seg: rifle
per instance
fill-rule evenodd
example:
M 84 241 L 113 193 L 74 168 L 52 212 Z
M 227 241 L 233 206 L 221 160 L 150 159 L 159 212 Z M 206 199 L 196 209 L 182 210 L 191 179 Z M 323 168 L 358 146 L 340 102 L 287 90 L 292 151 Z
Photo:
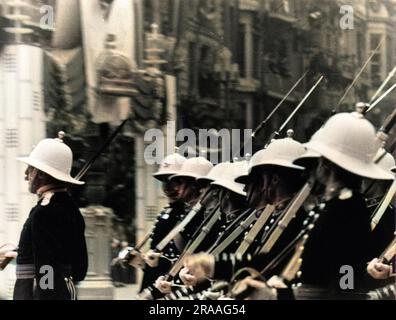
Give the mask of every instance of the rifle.
M 138 268 L 142 268 L 144 267 L 144 263 L 140 261 L 135 265 L 132 262 L 138 255 L 141 259 L 143 261 L 141 250 L 148 240 L 150 239 L 152 231 L 149 231 L 144 237 L 135 247 L 129 249 L 127 253 L 123 259 L 122 260 L 122 265 L 124 265 L 129 264 L 133 266 L 137 266 Z
M 260 253 L 264 253 L 266 254 L 270 251 L 282 234 L 296 214 L 300 208 L 304 203 L 309 196 L 311 192 L 313 185 L 313 179 L 309 179 L 301 189 L 295 196 L 286 209 L 279 222 L 276 226 L 274 231 L 270 233 L 266 240 L 262 243 L 265 245 L 261 248 Z
M 163 250 L 175 237 L 177 235 L 185 229 L 185 228 L 193 219 L 206 205 L 205 201 L 211 200 L 211 196 L 215 189 L 209 188 L 207 192 L 203 195 L 202 199 L 196 204 L 193 207 L 189 212 L 182 222 L 181 222 L 170 231 L 167 236 L 160 241 L 155 248 L 157 252 L 162 252 Z
M 252 211 L 247 218 L 239 224 L 239 226 L 224 240 L 218 245 L 213 248 L 210 249 L 208 253 L 212 254 L 213 255 L 217 255 L 221 253 L 234 241 L 244 232 L 248 229 L 251 224 L 257 219 L 257 210 Z
M 256 238 L 258 234 L 262 228 L 271 216 L 272 214 L 275 210 L 275 206 L 271 205 L 267 205 L 265 209 L 261 214 L 259 218 L 258 218 L 249 232 L 245 237 L 235 253 L 237 255 L 242 255 L 246 253 L 250 246 Z
M 99 157 L 104 151 L 111 143 L 117 135 L 122 129 L 125 125 L 129 119 L 130 118 L 127 118 L 120 124 L 106 140 L 99 150 L 96 152 L 88 162 L 86 162 L 82 169 L 79 171 L 75 178 L 76 180 L 80 180 L 86 173 L 90 168 L 92 165 Z
M 178 260 L 172 267 L 165 277 L 165 282 L 173 279 L 183 267 L 184 262 L 187 257 L 195 252 L 195 251 L 203 241 L 209 233 L 215 224 L 221 216 L 221 212 L 218 207 L 215 213 L 211 217 L 207 223 L 202 229 L 197 238 L 194 239 L 190 244 L 183 252 L 180 256 Z
M 380 204 L 374 212 L 371 222 L 371 226 L 372 230 L 374 230 L 385 212 L 393 198 L 396 192 L 396 179 L 392 184 L 385 196 L 383 198 Z M 388 138 L 389 133 L 395 125 L 396 121 L 396 108 L 392 113 L 392 114 L 388 116 L 384 123 L 378 132 L 377 139 L 384 144 L 385 144 Z
M 378 259 L 380 263 L 389 264 L 390 264 L 392 260 L 396 255 L 396 236 L 392 241 L 386 248 L 383 252 Z

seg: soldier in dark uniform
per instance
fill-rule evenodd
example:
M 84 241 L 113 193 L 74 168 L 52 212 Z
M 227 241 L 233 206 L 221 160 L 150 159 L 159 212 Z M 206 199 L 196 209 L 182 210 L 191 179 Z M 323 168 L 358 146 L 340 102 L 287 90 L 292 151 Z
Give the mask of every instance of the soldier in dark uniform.
M 160 169 L 154 176 L 162 180 L 165 193 L 171 201 L 170 207 L 161 212 L 153 229 L 151 237 L 150 250 L 143 256 L 146 263 L 145 272 L 141 288 L 140 299 L 155 299 L 163 295 L 153 285 L 157 278 L 169 271 L 173 262 L 176 261 L 181 252 L 188 241 L 188 237 L 191 232 L 185 232 L 184 236 L 179 236 L 171 241 L 163 250 L 161 253 L 156 252 L 156 248 L 159 243 L 177 224 L 183 220 L 185 216 L 198 201 L 201 194 L 202 185 L 197 183 L 196 179 L 207 175 L 213 166 L 212 164 L 202 157 L 189 159 L 181 162 L 178 154 L 177 161 L 168 158 L 161 166 Z M 169 163 L 173 163 L 179 163 L 178 167 L 174 166 L 170 167 Z
M 156 246 L 173 228 L 182 218 L 186 212 L 184 203 L 181 201 L 179 196 L 180 186 L 177 182 L 168 180 L 170 176 L 177 174 L 180 170 L 183 164 L 187 159 L 178 154 L 173 154 L 168 156 L 162 161 L 159 170 L 152 176 L 162 183 L 163 192 L 167 197 L 169 201 L 168 206 L 163 209 L 158 216 L 152 231 L 151 236 L 150 249 L 154 250 Z M 155 265 L 151 266 L 146 264 L 143 271 L 144 271 L 140 292 L 147 288 L 151 291 L 153 288 L 149 286 L 156 280 L 158 276 L 167 271 L 170 263 L 169 260 L 161 259 L 155 267 Z M 172 243 L 168 250 L 171 253 L 177 250 Z
M 211 258 L 202 254 L 191 258 L 186 261 L 187 267 L 191 266 L 196 272 L 202 274 L 199 270 L 212 259 L 213 268 L 206 268 L 206 270 L 212 269 L 212 274 L 206 276 L 216 279 L 230 280 L 234 273 L 239 269 L 245 267 L 252 267 L 260 270 L 264 268 L 299 232 L 306 214 L 304 210 L 299 211 L 269 254 L 254 255 L 262 246 L 261 240 L 269 235 L 279 217 L 292 197 L 301 187 L 303 182 L 302 175 L 304 168 L 293 164 L 294 160 L 305 152 L 304 146 L 289 137 L 272 142 L 267 149 L 257 152 L 250 161 L 248 173 L 235 179 L 246 184 L 248 204 L 251 208 L 255 208 L 259 216 L 264 208 L 269 204 L 276 204 L 276 209 L 261 228 L 258 235 L 250 245 L 246 255 L 234 254 L 246 234 L 242 234 L 227 250 L 216 256 Z
M 361 192 L 363 178 L 367 178 L 379 180 L 393 180 L 392 174 L 374 163 L 374 157 L 378 149 L 374 127 L 360 113 L 341 113 L 330 118 L 323 128 L 321 134 L 312 139 L 307 145 L 309 149 L 322 155 L 316 175 L 318 182 L 324 187 L 322 197 L 323 204 L 319 210 L 313 210 L 320 214 L 314 228 L 310 233 L 302 255 L 301 276 L 299 280 L 302 284 L 301 290 L 297 292 L 297 298 L 312 298 L 360 299 L 364 297 L 364 293 L 367 289 L 366 264 L 370 261 L 371 241 L 370 215 L 367 209 L 364 197 Z M 345 286 L 341 285 L 344 267 L 352 271 L 352 282 Z
M 38 195 L 37 205 L 32 209 L 23 227 L 20 237 L 17 261 L 16 274 L 17 278 L 14 290 L 14 299 L 19 300 L 40 299 L 58 299 L 65 300 L 76 299 L 75 282 L 81 281 L 85 278 L 88 264 L 87 251 L 84 233 L 85 226 L 83 218 L 77 206 L 73 201 L 67 191 L 67 184 L 80 185 L 84 183 L 71 178 L 70 174 L 72 163 L 72 150 L 58 139 L 45 139 L 38 144 L 27 158 L 17 158 L 28 165 L 25 178 L 29 183 L 29 191 Z
M 366 295 L 367 284 L 366 265 L 369 260 L 371 235 L 370 224 L 370 217 L 366 207 L 365 200 L 361 193 L 362 178 L 369 178 L 379 180 L 393 180 L 393 176 L 374 163 L 373 159 L 377 151 L 378 146 L 374 128 L 362 115 L 355 113 L 350 114 L 342 113 L 331 118 L 321 130 L 320 134 L 315 135 L 307 145 L 308 149 L 321 155 L 316 173 L 316 182 L 322 186 L 321 201 L 320 205 L 313 209 L 310 215 L 315 217 L 313 229 L 309 228 L 308 237 L 302 251 L 297 251 L 301 259 L 290 260 L 293 264 L 301 263 L 300 267 L 296 268 L 295 281 L 301 283 L 287 296 L 286 291 L 269 289 L 264 283 L 259 284 L 253 284 L 257 290 L 262 292 L 262 299 L 268 299 L 271 294 L 277 294 L 278 298 L 315 299 L 364 299 Z M 214 260 L 201 261 L 202 269 L 211 271 L 210 275 L 216 273 Z M 350 273 L 343 283 L 345 269 Z M 280 288 L 286 284 L 279 282 L 275 287 Z M 255 294 L 255 298 L 260 299 L 260 295 Z
M 239 216 L 245 212 L 247 208 L 246 199 L 246 194 L 243 190 L 243 184 L 237 183 L 233 180 L 247 167 L 247 161 L 239 161 L 241 162 L 227 163 L 223 163 L 218 165 L 222 172 L 212 183 L 212 186 L 219 188 L 220 193 L 219 200 L 219 208 L 221 212 L 221 218 L 210 231 L 205 238 L 205 240 L 201 246 L 197 248 L 196 252 L 207 251 L 216 243 L 218 239 L 223 239 L 225 231 Z M 194 275 L 190 274 L 188 268 L 183 268 L 179 275 L 184 284 L 188 286 L 197 286 L 194 291 L 198 292 L 208 288 L 211 285 L 209 281 L 202 282 L 198 285 L 198 282 Z M 200 232 L 200 227 L 197 232 Z
M 379 256 L 394 237 L 394 233 L 396 228 L 396 213 L 393 205 L 390 203 L 388 207 L 385 211 L 372 233 L 371 245 L 372 247 L 371 257 L 375 257 Z M 375 215 L 375 211 L 381 203 L 382 199 L 387 193 L 393 181 L 380 181 L 366 180 L 364 184 L 364 189 L 368 208 L 371 219 Z M 386 171 L 391 171 L 395 165 L 395 161 L 393 156 L 382 148 L 381 148 L 375 157 L 381 157 L 378 165 Z

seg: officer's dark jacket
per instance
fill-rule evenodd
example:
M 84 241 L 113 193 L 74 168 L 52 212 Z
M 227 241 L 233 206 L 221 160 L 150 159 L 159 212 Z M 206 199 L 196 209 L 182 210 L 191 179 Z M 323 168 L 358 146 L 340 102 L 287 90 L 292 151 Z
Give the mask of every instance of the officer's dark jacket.
M 66 192 L 54 193 L 48 204 L 44 204 L 41 199 L 31 211 L 23 227 L 20 237 L 17 261 L 17 280 L 14 292 L 14 299 L 70 299 L 64 278 L 72 276 L 75 282 L 82 281 L 85 277 L 88 266 L 87 248 L 84 233 L 85 225 L 84 220 L 77 206 Z M 50 273 L 44 271 L 43 266 L 51 266 L 54 271 L 54 289 L 43 290 L 39 284 L 42 277 Z M 36 284 L 33 289 L 33 279 L 28 279 L 32 267 Z M 18 275 L 18 269 L 23 271 Z

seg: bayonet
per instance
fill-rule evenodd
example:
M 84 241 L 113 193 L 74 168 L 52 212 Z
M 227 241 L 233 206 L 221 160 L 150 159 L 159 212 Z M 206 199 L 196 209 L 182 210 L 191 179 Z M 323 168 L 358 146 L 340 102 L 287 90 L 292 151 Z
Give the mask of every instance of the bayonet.
M 369 104 L 373 103 L 378 96 L 382 91 L 390 80 L 393 78 L 396 73 L 396 65 L 388 75 L 387 78 L 386 78 L 378 89 L 373 96 L 370 101 Z
M 396 83 L 393 85 L 384 93 L 374 102 L 371 104 L 365 113 L 367 113 L 369 112 L 380 102 L 390 93 L 396 88 Z
M 288 98 L 291 94 L 302 81 L 304 80 L 308 73 L 308 71 L 306 71 L 289 90 L 284 96 L 281 100 L 274 108 L 270 113 L 257 127 L 253 132 L 250 138 L 250 140 L 245 142 L 243 146 L 239 151 L 238 154 L 234 154 L 234 158 L 240 155 L 241 151 L 243 151 L 248 144 L 248 143 L 253 141 L 256 137 L 258 133 L 262 130 L 267 123 L 273 116 Z
M 374 56 L 382 45 L 384 41 L 384 37 L 383 37 L 375 49 L 370 55 L 362 67 L 353 80 L 351 84 L 350 84 L 345 92 L 338 102 L 334 110 L 333 109 L 333 114 L 338 113 L 339 108 L 348 94 L 360 77 Z
M 265 125 L 272 117 L 291 94 L 304 78 L 307 76 L 308 72 L 307 70 L 297 81 L 290 89 L 282 99 L 275 107 L 271 112 L 260 124 L 254 131 L 252 134 L 252 138 L 254 139 L 258 133 L 262 130 Z
M 283 131 L 288 124 L 310 96 L 320 83 L 323 80 L 324 76 L 321 76 L 309 91 L 300 102 L 289 116 L 280 127 L 279 130 L 273 132 L 270 137 L 267 144 L 266 143 L 267 147 L 269 143 L 283 132 Z

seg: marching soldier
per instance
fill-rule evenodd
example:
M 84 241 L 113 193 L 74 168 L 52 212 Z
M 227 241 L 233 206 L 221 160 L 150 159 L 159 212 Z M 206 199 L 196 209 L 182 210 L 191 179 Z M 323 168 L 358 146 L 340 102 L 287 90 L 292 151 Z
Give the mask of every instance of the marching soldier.
M 290 137 L 283 139 L 275 140 L 265 149 L 258 152 L 252 157 L 247 174 L 237 177 L 236 181 L 244 183 L 247 194 L 248 205 L 256 210 L 259 216 L 267 205 L 272 205 L 276 208 L 261 226 L 261 230 L 249 247 L 250 254 L 244 256 L 237 254 L 240 244 L 243 239 L 239 238 L 232 246 L 234 248 L 215 257 L 207 254 L 200 254 L 187 259 L 185 266 L 197 277 L 206 277 L 229 280 L 235 271 L 246 266 L 255 267 L 261 269 L 285 247 L 299 232 L 306 214 L 304 210 L 300 210 L 275 245 L 269 254 L 250 257 L 258 252 L 263 244 L 262 240 L 268 238 L 293 195 L 301 186 L 303 182 L 302 177 L 303 167 L 293 164 L 294 160 L 305 152 L 304 147 Z M 245 236 L 249 235 L 248 231 Z
M 217 186 L 220 191 L 219 204 L 220 202 L 220 210 L 222 214 L 221 219 L 218 224 L 205 239 L 205 246 L 197 249 L 197 252 L 208 250 L 213 243 L 220 238 L 223 238 L 223 234 L 229 225 L 231 225 L 239 215 L 243 214 L 246 210 L 246 195 L 243 184 L 235 182 L 234 180 L 247 165 L 246 161 L 241 161 L 239 162 L 219 164 L 218 166 L 222 165 L 222 173 L 212 184 L 212 186 Z M 196 286 L 198 282 L 195 276 L 189 272 L 189 268 L 183 268 L 179 275 L 184 284 L 188 286 Z M 199 291 L 200 290 L 206 289 L 210 283 L 206 280 L 206 285 L 200 285 Z
M 317 182 L 323 185 L 322 204 L 312 211 L 318 219 L 309 235 L 301 256 L 302 261 L 299 280 L 302 286 L 297 289 L 296 299 L 314 298 L 319 299 L 361 299 L 367 284 L 365 271 L 370 252 L 371 241 L 370 217 L 361 190 L 363 177 L 378 180 L 392 180 L 393 176 L 376 164 L 373 160 L 378 148 L 374 127 L 360 113 L 341 113 L 331 117 L 321 130 L 320 134 L 315 136 L 306 144 L 307 148 L 321 155 L 316 173 Z M 342 279 L 344 270 L 349 270 L 349 280 L 342 284 Z
M 396 274 L 394 268 L 396 261 L 396 257 L 393 257 L 392 261 L 387 261 L 388 263 L 378 258 L 391 241 L 394 239 L 396 227 L 396 217 L 395 210 L 392 204 L 390 204 L 376 227 L 372 232 L 372 245 L 373 247 L 372 256 L 377 257 L 371 260 L 367 267 L 368 274 L 374 279 L 372 287 L 375 288 L 381 288 L 387 285 L 394 283 Z M 389 170 L 393 171 L 396 169 L 395 165 L 395 161 L 392 155 L 387 152 L 378 164 L 385 170 Z M 380 199 L 386 194 L 389 187 L 389 182 L 383 182 L 376 186 L 375 190 Z M 373 205 L 374 209 L 380 204 L 379 201 L 375 201 Z M 375 198 L 375 192 L 372 192 L 371 198 Z M 384 150 L 381 148 L 379 154 L 383 154 Z M 393 294 L 395 294 L 395 290 L 393 290 Z
M 183 162 L 180 167 L 172 173 L 167 170 L 166 178 L 169 185 L 176 186 L 178 203 L 183 205 L 183 209 L 171 218 L 169 212 L 160 215 L 152 234 L 151 249 L 143 256 L 147 266 L 148 274 L 142 283 L 140 299 L 155 299 L 161 297 L 162 293 L 155 288 L 154 283 L 159 276 L 166 273 L 182 251 L 193 231 L 191 227 L 186 229 L 183 233 L 179 235 L 168 244 L 161 253 L 155 251 L 156 246 L 186 215 L 194 205 L 198 202 L 205 184 L 199 184 L 196 180 L 206 176 L 214 166 L 203 157 L 191 158 Z M 163 177 L 161 167 L 157 176 Z
M 394 206 L 390 204 L 376 227 L 372 232 L 372 237 L 371 244 L 372 248 L 371 257 L 376 257 L 380 255 L 384 249 L 393 238 L 396 227 L 396 214 Z M 366 192 L 367 205 L 372 218 L 375 213 L 376 208 L 380 205 L 381 201 L 388 191 L 392 182 L 390 181 L 375 181 L 369 180 L 369 186 L 365 188 Z M 382 148 L 380 148 L 375 158 L 382 157 L 378 163 L 378 165 L 386 171 L 392 172 L 392 168 L 395 167 L 395 160 L 393 156 Z
M 157 220 L 151 235 L 151 239 L 150 248 L 153 250 L 158 243 L 183 217 L 186 211 L 184 203 L 180 199 L 180 186 L 175 180 L 171 181 L 169 177 L 178 173 L 180 170 L 183 164 L 187 159 L 178 154 L 173 154 L 166 157 L 161 163 L 159 170 L 153 174 L 153 177 L 161 182 L 163 191 L 169 201 L 169 205 L 163 209 L 157 218 Z M 141 285 L 141 291 L 147 288 L 156 280 L 159 275 L 163 274 L 169 267 L 169 261 L 161 258 L 157 265 L 153 265 L 145 264 L 144 273 Z M 176 254 L 176 249 L 172 243 L 167 249 L 169 255 Z M 131 263 L 135 264 L 134 260 L 139 258 L 134 258 Z
M 38 203 L 31 211 L 24 225 L 20 236 L 16 272 L 16 282 L 14 290 L 14 300 L 47 299 L 60 299 L 65 300 L 76 299 L 76 293 L 74 282 L 84 280 L 87 270 L 87 251 L 84 233 L 85 224 L 80 211 L 67 192 L 68 184 L 80 185 L 84 183 L 74 179 L 70 175 L 73 155 L 71 149 L 58 139 L 44 139 L 37 145 L 28 157 L 17 159 L 29 165 L 25 172 L 29 187 L 29 191 L 38 196 Z
M 294 297 L 298 299 L 360 298 L 367 297 L 364 293 L 366 276 L 366 265 L 369 260 L 371 234 L 370 225 L 370 217 L 366 207 L 364 198 L 360 192 L 363 178 L 367 178 L 379 180 L 392 180 L 393 176 L 374 163 L 373 159 L 378 147 L 374 128 L 362 115 L 355 113 L 350 114 L 342 113 L 332 117 L 321 130 L 320 134 L 315 135 L 307 145 L 308 149 L 320 155 L 319 166 L 316 172 L 317 183 L 321 183 L 323 192 L 322 196 L 323 202 L 308 215 L 315 217 L 315 221 L 308 230 L 308 237 L 302 251 L 298 253 L 302 259 L 296 259 L 294 263 L 302 263 L 297 273 L 301 284 L 294 292 Z M 269 289 L 266 285 L 249 278 L 250 285 L 263 293 L 262 297 L 268 297 L 275 292 Z M 216 271 L 214 260 L 207 259 L 201 263 L 201 270 L 210 270 L 212 276 Z M 349 279 L 351 283 L 341 281 L 344 269 L 352 272 Z M 284 283 L 278 283 L 276 287 L 283 287 Z M 278 290 L 277 295 L 282 291 Z

